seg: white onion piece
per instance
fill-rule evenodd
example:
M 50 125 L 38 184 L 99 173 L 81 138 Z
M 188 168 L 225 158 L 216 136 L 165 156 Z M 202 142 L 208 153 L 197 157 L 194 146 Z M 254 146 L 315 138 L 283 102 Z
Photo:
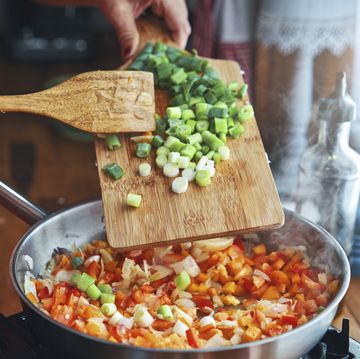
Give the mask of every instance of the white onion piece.
M 26 295 L 31 293 L 37 300 L 38 302 L 38 300 L 35 283 L 30 279 L 34 278 L 34 276 L 29 272 L 27 271 L 24 278 L 24 290 Z
M 186 271 L 190 276 L 195 277 L 201 272 L 201 271 L 198 265 L 191 255 L 187 256 L 183 260 L 173 264 L 168 265 L 173 268 L 177 274 L 181 273 L 182 271 Z
M 63 282 L 70 283 L 70 280 L 73 274 L 81 274 L 81 272 L 77 270 L 61 270 L 55 275 L 54 282 L 56 284 Z
M 131 259 L 127 258 L 126 257 L 122 268 L 122 274 L 124 278 L 129 277 L 130 277 L 131 273 L 132 270 L 135 265 L 135 261 Z
M 155 270 L 156 272 L 150 275 L 149 280 L 152 281 L 158 280 L 166 277 L 172 274 L 175 271 L 171 268 L 166 266 L 160 265 L 153 265 L 149 268 Z
M 237 326 L 237 322 L 233 320 L 224 320 L 219 323 L 220 324 L 224 326 L 231 327 L 235 327 Z
M 127 329 L 131 329 L 133 326 L 133 318 L 128 318 L 124 316 L 119 312 L 117 311 L 111 318 L 110 317 L 109 324 L 114 326 L 119 325 L 121 325 L 127 328 Z
M 204 327 L 209 325 L 216 326 L 216 325 L 215 321 L 213 317 L 209 315 L 210 316 L 205 316 L 202 318 L 201 319 L 199 323 L 200 325 L 200 327 Z
M 241 338 L 240 335 L 236 334 L 234 334 L 230 339 L 230 341 L 232 345 L 236 345 L 240 343 L 241 342 Z
M 184 177 L 177 177 L 179 178 L 175 178 L 173 182 L 171 187 L 173 192 L 178 194 L 185 193 L 188 189 L 188 180 Z
M 175 304 L 179 306 L 187 309 L 191 309 L 196 307 L 195 303 L 190 299 L 188 298 L 180 298 L 175 301 Z
M 90 257 L 84 262 L 84 266 L 87 267 L 89 266 L 91 262 L 95 261 L 95 262 L 99 263 L 100 259 L 100 255 L 95 255 Z
M 173 310 L 174 315 L 175 313 L 176 318 L 181 318 L 191 327 L 193 323 L 193 319 L 190 315 L 183 311 L 178 307 L 177 306 L 173 306 L 172 308 Z
M 229 341 L 225 340 L 220 334 L 216 334 L 208 340 L 208 342 L 203 346 L 205 347 L 209 347 L 224 346 L 229 345 Z
M 183 321 L 178 320 L 175 324 L 173 328 L 173 333 L 175 333 L 179 335 L 179 336 L 186 337 L 186 331 L 190 328 L 187 325 L 182 322 Z
M 53 280 L 52 278 L 43 278 L 45 279 L 41 279 L 41 281 L 46 288 L 48 289 L 49 295 L 51 295 L 54 289 L 54 285 Z
M 196 166 L 196 170 L 198 170 L 202 168 L 204 166 L 205 166 L 208 160 L 209 159 L 205 156 L 202 156 L 198 162 Z
M 205 240 L 202 240 L 193 242 L 193 247 L 197 247 L 203 250 L 214 252 L 212 251 L 218 251 L 223 250 L 232 245 L 234 240 L 233 236 L 232 238 L 228 237 L 226 238 L 217 238 Z
M 318 277 L 319 283 L 323 284 L 324 285 L 328 284 L 327 283 L 327 276 L 326 274 L 322 272 L 323 273 L 318 273 Z
M 269 281 L 270 283 L 271 279 L 270 278 L 267 274 L 262 271 L 258 269 L 254 269 L 253 275 L 254 273 L 254 275 L 262 277 L 265 281 Z
M 133 316 L 133 319 L 136 324 L 140 327 L 150 327 L 154 320 L 154 319 L 145 307 L 141 306 L 138 306 Z

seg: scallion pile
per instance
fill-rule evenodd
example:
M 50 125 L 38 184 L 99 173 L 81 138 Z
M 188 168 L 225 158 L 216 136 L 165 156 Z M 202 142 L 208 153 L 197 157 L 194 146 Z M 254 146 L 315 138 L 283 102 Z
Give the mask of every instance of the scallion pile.
M 254 116 L 253 107 L 243 101 L 247 91 L 247 84 L 241 85 L 234 81 L 227 85 L 221 80 L 216 70 L 208 66 L 207 60 L 179 49 L 168 46 L 162 43 L 148 43 L 130 66 L 129 70 L 138 70 L 153 72 L 155 84 L 162 89 L 167 90 L 171 97 L 171 101 L 164 117 L 158 116 L 156 120 L 156 129 L 151 144 L 137 144 L 136 155 L 142 158 L 147 157 L 153 147 L 156 151 L 156 165 L 163 169 L 164 176 L 175 177 L 183 170 L 185 180 L 194 179 L 199 186 L 204 187 L 211 183 L 211 178 L 215 172 L 215 165 L 221 161 L 230 159 L 230 149 L 226 146 L 227 138 L 237 138 L 244 133 L 243 123 Z M 175 192 L 182 193 L 188 188 L 182 181 L 176 181 L 172 187 Z M 243 102 L 239 107 L 236 102 L 239 97 Z

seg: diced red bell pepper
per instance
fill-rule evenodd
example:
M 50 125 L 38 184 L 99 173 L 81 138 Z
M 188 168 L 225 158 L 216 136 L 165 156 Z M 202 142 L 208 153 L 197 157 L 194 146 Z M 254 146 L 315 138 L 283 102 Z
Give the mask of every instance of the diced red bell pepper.
M 233 242 L 233 245 L 237 246 L 243 253 L 245 251 L 245 247 L 243 242 L 241 238 L 240 237 L 236 237 Z
M 198 344 L 197 343 L 196 339 L 193 332 L 191 328 L 186 331 L 186 335 L 189 345 L 194 348 L 199 348 Z
M 38 297 L 41 301 L 44 298 L 46 298 L 50 296 L 48 288 L 44 286 L 39 292 L 38 295 Z
M 208 308 L 213 308 L 213 303 L 209 295 L 205 294 L 201 294 L 193 293 L 192 295 L 192 299 L 199 308 L 210 307 Z
M 280 321 L 282 325 L 290 325 L 294 327 L 297 327 L 298 325 L 298 317 L 294 315 L 289 314 L 285 314 L 281 317 Z

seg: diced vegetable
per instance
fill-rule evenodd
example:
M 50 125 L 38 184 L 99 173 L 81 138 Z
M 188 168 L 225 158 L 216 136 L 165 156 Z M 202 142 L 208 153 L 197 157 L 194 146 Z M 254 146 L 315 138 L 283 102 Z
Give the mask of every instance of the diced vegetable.
M 211 179 L 210 172 L 207 170 L 198 170 L 195 175 L 195 180 L 197 184 L 201 187 L 205 187 L 209 185 L 211 183 Z
M 142 200 L 142 196 L 137 194 L 129 193 L 127 196 L 127 204 L 130 206 L 138 208 L 140 205 Z
M 176 285 L 180 290 L 184 290 L 190 285 L 191 281 L 189 274 L 185 271 L 183 271 L 179 274 L 178 274 L 175 281 L 176 281 Z
M 121 146 L 121 144 L 117 135 L 115 134 L 110 134 L 112 135 L 107 135 L 105 140 L 107 148 L 110 150 L 114 150 L 120 148 Z
M 172 183 L 172 191 L 179 194 L 182 193 L 186 192 L 188 188 L 188 180 L 184 177 L 178 177 L 177 179 L 176 177 Z
M 158 308 L 157 313 L 161 315 L 163 319 L 168 320 L 172 320 L 173 316 L 171 308 L 169 305 L 162 305 Z
M 117 180 L 124 176 L 124 172 L 123 170 L 118 164 L 114 163 L 110 163 L 106 165 L 102 168 L 102 170 L 103 172 L 115 180 Z
M 150 175 L 151 171 L 151 165 L 148 163 L 141 163 L 139 166 L 139 172 L 140 176 L 145 177 Z
M 151 145 L 151 144 L 145 142 L 143 143 L 137 143 L 136 146 L 136 156 L 142 158 L 148 157 L 150 155 L 152 146 Z
M 163 168 L 163 172 L 166 177 L 176 177 L 179 173 L 179 169 L 177 165 L 173 163 L 166 163 Z

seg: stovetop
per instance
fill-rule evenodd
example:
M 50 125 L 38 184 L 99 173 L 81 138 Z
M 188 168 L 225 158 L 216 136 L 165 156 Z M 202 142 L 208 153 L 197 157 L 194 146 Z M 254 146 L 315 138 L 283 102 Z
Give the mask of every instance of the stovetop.
M 22 312 L 8 317 L 5 317 L 0 314 L 0 359 L 60 359 L 53 352 L 36 341 L 35 340 L 27 318 Z M 349 336 L 349 320 L 344 318 L 341 332 L 332 327 L 330 327 L 322 339 L 311 352 L 299 359 L 353 359 L 360 358 L 360 343 Z

